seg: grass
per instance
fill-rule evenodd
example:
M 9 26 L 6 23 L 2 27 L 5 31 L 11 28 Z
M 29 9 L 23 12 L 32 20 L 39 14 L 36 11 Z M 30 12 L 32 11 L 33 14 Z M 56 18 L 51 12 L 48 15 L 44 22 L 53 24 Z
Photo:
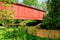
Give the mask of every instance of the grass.
M 14 27 L 10 27 L 8 28 L 0 28 L 0 40 L 57 40 L 55 39 L 43 38 L 38 37 L 31 35 L 33 34 L 28 34 L 27 31 L 27 27 L 23 28 L 25 27 L 17 27 L 19 28 Z M 60 40 L 59 38 L 58 40 Z

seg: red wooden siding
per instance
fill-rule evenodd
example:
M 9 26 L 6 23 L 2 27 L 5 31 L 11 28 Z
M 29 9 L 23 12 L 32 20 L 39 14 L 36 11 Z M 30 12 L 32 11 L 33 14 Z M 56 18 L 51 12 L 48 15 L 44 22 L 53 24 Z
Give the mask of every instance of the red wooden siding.
M 16 4 L 17 5 L 11 4 L 9 4 L 14 6 L 11 8 L 9 7 L 5 9 L 8 9 L 10 11 L 14 10 L 15 11 L 14 16 L 13 14 L 14 19 L 22 19 L 35 20 L 43 20 L 44 14 L 45 12 L 41 10 L 35 9 L 31 7 L 25 6 L 21 4 L 20 5 Z M 4 9 L 6 8 L 2 5 L 0 5 L 0 10 L 3 9 Z M 0 2 L 0 4 L 1 4 L 1 3 Z M 3 3 L 2 2 L 2 4 L 3 4 Z

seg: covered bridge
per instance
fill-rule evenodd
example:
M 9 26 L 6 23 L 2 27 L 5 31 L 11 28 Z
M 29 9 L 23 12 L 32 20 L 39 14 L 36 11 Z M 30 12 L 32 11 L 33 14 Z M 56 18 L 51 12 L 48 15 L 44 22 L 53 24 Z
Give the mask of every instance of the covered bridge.
M 26 5 L 15 3 L 17 4 L 10 4 L 10 6 L 8 7 L 6 7 L 3 5 L 4 4 L 0 2 L 0 10 L 7 9 L 10 11 L 14 10 L 15 12 L 13 15 L 14 19 L 20 19 L 33 20 L 43 20 L 44 15 L 45 11 L 32 7 Z M 11 6 L 12 6 L 14 7 L 9 7 Z

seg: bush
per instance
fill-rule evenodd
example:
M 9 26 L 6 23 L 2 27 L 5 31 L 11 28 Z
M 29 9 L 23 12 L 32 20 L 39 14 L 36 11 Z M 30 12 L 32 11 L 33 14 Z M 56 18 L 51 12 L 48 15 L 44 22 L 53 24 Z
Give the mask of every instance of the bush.
M 25 28 L 21 26 L 17 28 L 16 27 L 12 27 L 1 29 L 0 30 L 0 40 L 55 40 L 53 39 L 46 38 L 42 38 L 35 36 L 31 35 L 33 34 L 28 34 L 27 31 L 27 27 L 25 27 Z

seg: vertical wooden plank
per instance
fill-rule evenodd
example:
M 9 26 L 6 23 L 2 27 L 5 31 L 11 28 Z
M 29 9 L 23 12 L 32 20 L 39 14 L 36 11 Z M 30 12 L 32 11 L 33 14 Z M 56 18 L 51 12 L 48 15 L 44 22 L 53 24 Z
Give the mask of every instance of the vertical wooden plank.
M 14 19 L 19 19 L 19 10 L 18 12 L 19 8 L 18 5 L 14 5 L 14 8 L 13 8 L 15 12 L 13 16 L 14 16 Z
M 39 16 L 40 20 L 43 20 L 44 16 L 44 12 L 40 11 L 39 13 L 40 13 L 39 15 L 40 17 Z
M 22 19 L 22 9 L 20 5 L 19 8 L 19 18 Z

